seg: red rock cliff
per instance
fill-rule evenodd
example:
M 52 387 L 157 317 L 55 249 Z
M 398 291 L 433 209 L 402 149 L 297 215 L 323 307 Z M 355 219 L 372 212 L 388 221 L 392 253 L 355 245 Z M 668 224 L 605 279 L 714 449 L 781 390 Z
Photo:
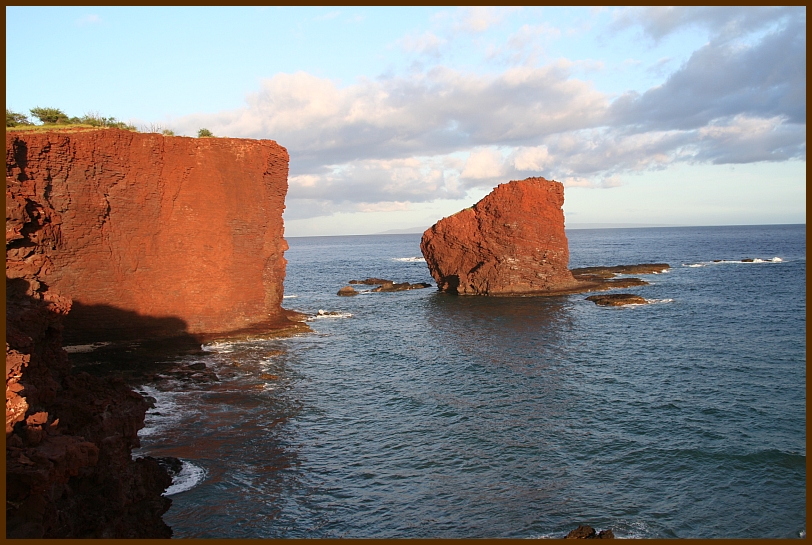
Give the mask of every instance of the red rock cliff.
M 574 289 L 579 285 L 568 269 L 569 254 L 563 215 L 564 190 L 561 183 L 540 178 L 527 179 L 498 185 L 492 192 L 472 207 L 439 221 L 424 233 L 421 242 L 421 249 L 431 273 L 441 291 L 463 295 L 551 294 Z
M 65 318 L 65 335 L 72 340 L 99 340 L 185 333 L 226 333 L 263 324 L 271 328 L 288 324 L 281 311 L 285 267 L 282 213 L 287 189 L 288 155 L 284 148 L 269 140 L 170 137 L 110 129 L 40 133 L 7 132 L 7 278 L 26 279 L 74 300 L 73 311 Z M 32 220 L 40 225 L 29 242 L 24 242 L 27 226 Z

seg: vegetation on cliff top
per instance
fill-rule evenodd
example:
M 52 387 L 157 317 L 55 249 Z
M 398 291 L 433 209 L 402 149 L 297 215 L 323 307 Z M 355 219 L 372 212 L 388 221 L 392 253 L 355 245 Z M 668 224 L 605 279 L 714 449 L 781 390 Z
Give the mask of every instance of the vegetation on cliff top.
M 41 124 L 36 124 L 25 114 L 6 109 L 6 128 L 14 130 L 35 131 L 74 128 L 78 129 L 99 128 L 114 128 L 145 133 L 158 133 L 167 136 L 175 136 L 175 131 L 158 123 L 152 123 L 142 126 L 140 130 L 133 125 L 118 120 L 114 117 L 105 117 L 95 112 L 90 112 L 80 117 L 69 117 L 59 108 L 44 108 L 39 106 L 29 110 L 32 117 L 36 118 Z M 216 137 L 209 129 L 201 128 L 198 132 L 198 138 Z
M 69 117 L 59 108 L 44 108 L 39 106 L 29 110 L 32 117 L 39 120 L 40 124 L 36 124 L 25 114 L 6 109 L 6 129 L 31 131 L 76 128 L 115 128 L 132 131 L 148 133 L 158 133 L 168 136 L 175 136 L 174 131 L 160 124 L 152 123 L 142 126 L 140 130 L 133 125 L 119 120 L 114 117 L 105 117 L 96 112 L 90 112 L 80 117 Z

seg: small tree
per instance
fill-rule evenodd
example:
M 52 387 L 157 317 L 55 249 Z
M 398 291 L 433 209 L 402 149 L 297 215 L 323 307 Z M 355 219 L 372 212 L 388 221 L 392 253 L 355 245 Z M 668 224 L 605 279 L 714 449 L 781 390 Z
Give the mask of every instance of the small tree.
M 59 109 L 55 108 L 45 108 L 38 107 L 30 109 L 30 111 L 33 116 L 37 118 L 44 124 L 52 124 L 69 122 L 69 119 L 67 115 Z
M 12 111 L 7 108 L 6 112 L 7 116 L 7 127 L 12 127 L 20 125 L 32 125 L 31 121 L 28 119 L 26 115 Z
M 205 128 L 201 128 L 198 132 L 198 138 L 210 137 L 214 137 L 213 133 L 209 130 Z

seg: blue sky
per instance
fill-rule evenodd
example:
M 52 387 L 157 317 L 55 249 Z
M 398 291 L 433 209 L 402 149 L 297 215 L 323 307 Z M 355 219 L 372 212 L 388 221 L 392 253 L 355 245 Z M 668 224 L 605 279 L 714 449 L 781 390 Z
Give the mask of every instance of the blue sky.
M 291 154 L 290 186 L 285 217 L 287 235 L 362 234 L 429 225 L 477 201 L 499 183 L 535 175 L 564 182 L 566 225 L 619 224 L 713 225 L 805 222 L 806 11 L 804 7 L 585 8 L 281 7 L 7 7 L 7 108 L 23 113 L 36 106 L 59 107 L 69 115 L 97 112 L 145 127 L 158 124 L 190 137 L 204 126 L 219 136 L 274 139 Z

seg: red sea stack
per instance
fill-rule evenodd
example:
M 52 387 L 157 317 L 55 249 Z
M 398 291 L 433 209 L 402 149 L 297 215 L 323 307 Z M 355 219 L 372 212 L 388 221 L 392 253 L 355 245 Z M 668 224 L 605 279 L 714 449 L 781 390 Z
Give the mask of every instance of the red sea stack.
M 441 291 L 463 295 L 540 295 L 560 293 L 579 288 L 579 284 L 568 270 L 569 255 L 563 215 L 564 189 L 561 183 L 540 178 L 528 178 L 499 185 L 488 195 L 471 208 L 463 210 L 438 222 L 422 235 L 421 249 L 431 273 Z
M 285 268 L 282 211 L 287 190 L 288 152 L 272 140 L 170 137 L 112 129 L 99 130 L 7 133 L 7 278 L 29 281 L 34 292 L 41 282 L 53 292 L 72 298 L 74 307 L 65 319 L 65 340 L 97 340 L 150 336 L 227 333 L 266 324 L 271 328 L 289 324 L 281 308 Z M 23 245 L 27 233 L 37 239 Z

